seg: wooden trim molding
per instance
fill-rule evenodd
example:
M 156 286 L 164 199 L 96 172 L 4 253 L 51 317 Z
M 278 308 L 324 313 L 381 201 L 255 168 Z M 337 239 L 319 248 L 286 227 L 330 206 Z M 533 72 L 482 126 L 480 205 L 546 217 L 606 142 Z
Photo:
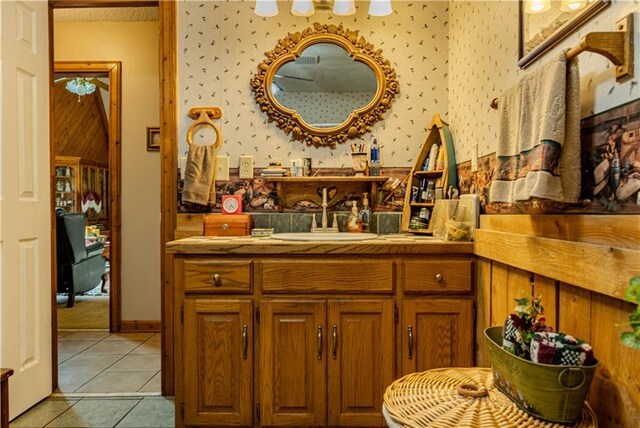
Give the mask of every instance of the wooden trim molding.
M 161 170 L 161 273 L 162 357 L 161 361 L 162 395 L 174 396 L 174 381 L 175 377 L 173 315 L 174 311 L 173 302 L 173 255 L 165 253 L 165 244 L 174 239 L 174 232 L 176 225 L 177 199 L 177 184 L 176 180 L 177 164 L 177 7 L 176 1 L 162 1 L 159 5 L 160 29 L 160 52 L 161 56 L 160 67 L 160 152 L 162 157 Z
M 109 189 L 110 221 L 110 332 L 120 332 L 121 312 L 121 295 L 120 291 L 121 275 L 121 206 L 120 202 L 121 188 L 121 118 L 122 106 L 121 77 L 121 62 L 115 61 L 74 62 L 60 61 L 54 64 L 55 73 L 108 73 L 110 89 L 109 104 Z
M 159 0 L 146 0 L 49 0 L 50 6 L 54 8 L 93 8 L 116 7 L 149 7 L 158 6 Z
M 161 321 L 137 320 L 122 320 L 121 325 L 120 332 L 137 332 L 160 333 L 161 331 Z

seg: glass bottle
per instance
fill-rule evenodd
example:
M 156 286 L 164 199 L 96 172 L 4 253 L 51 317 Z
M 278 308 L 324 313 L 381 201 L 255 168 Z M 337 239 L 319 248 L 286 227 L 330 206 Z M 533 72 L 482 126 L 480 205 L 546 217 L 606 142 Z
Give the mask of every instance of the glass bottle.
M 435 198 L 434 185 L 434 184 L 431 180 L 427 185 L 427 190 L 426 188 L 424 202 L 427 203 L 434 203 Z
M 370 150 L 370 176 L 380 176 L 380 150 L 376 139 L 374 139 Z
M 369 232 L 370 210 L 369 206 L 368 193 L 364 192 L 363 195 L 363 206 L 360 212 L 361 228 L 363 232 Z

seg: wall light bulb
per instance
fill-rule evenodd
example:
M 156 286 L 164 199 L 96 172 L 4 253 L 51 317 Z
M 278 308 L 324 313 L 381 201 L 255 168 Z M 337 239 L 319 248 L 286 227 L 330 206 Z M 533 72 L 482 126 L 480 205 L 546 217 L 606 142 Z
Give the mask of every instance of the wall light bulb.
M 584 0 L 562 0 L 560 4 L 560 10 L 564 12 L 573 12 L 582 9 L 585 5 L 586 7 L 586 1 Z
M 292 15 L 304 17 L 313 15 L 315 11 L 312 0 L 294 0 L 292 6 L 291 11 Z
M 256 0 L 256 4 L 255 11 L 256 15 L 264 17 L 270 17 L 278 15 L 278 8 L 276 0 Z
M 551 7 L 550 0 L 526 0 L 524 8 L 525 13 L 531 14 L 540 13 L 548 11 Z
M 374 16 L 385 16 L 390 15 L 393 11 L 391 4 L 391 0 L 370 0 L 369 15 Z
M 347 16 L 355 14 L 356 10 L 355 0 L 334 0 L 333 14 L 340 16 Z

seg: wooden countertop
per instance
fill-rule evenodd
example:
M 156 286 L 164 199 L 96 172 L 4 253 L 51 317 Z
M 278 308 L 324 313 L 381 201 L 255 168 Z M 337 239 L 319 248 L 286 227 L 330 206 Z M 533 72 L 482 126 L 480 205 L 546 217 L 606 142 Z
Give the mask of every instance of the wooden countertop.
M 285 254 L 427 254 L 431 253 L 460 254 L 472 254 L 474 249 L 473 242 L 446 242 L 430 237 L 407 235 L 382 235 L 376 240 L 343 242 L 339 241 L 284 241 L 262 237 L 231 237 L 201 236 L 186 238 L 166 243 L 166 252 L 177 254 L 266 254 L 270 255 Z

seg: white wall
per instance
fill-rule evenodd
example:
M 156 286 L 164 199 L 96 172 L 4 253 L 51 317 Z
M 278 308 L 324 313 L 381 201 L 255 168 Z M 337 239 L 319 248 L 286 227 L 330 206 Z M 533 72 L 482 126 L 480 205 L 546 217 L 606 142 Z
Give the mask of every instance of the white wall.
M 518 1 L 455 1 L 450 2 L 449 19 L 450 24 L 449 57 L 449 117 L 456 148 L 457 162 L 470 160 L 473 146 L 477 144 L 480 156 L 496 152 L 498 112 L 490 108 L 490 101 L 516 82 L 518 78 L 535 69 L 561 50 L 575 46 L 581 37 L 592 31 L 616 31 L 615 22 L 632 12 L 640 11 L 639 2 L 614 0 L 610 6 L 525 70 L 520 70 L 517 65 L 518 57 Z M 581 80 L 581 110 L 583 117 L 609 109 L 640 97 L 637 80 L 640 75 L 640 45 L 638 20 L 636 16 L 635 59 L 635 78 L 621 84 L 616 83 L 614 67 L 608 60 L 598 54 L 582 53 L 579 57 Z
M 122 320 L 160 320 L 161 283 L 160 278 L 160 152 L 146 152 L 146 126 L 159 126 L 159 22 L 65 22 L 54 22 L 54 60 L 79 61 L 122 61 L 122 69 L 122 252 L 121 256 L 122 264 Z
M 368 16 L 368 1 L 357 3 L 357 14 L 349 17 L 338 17 L 327 11 L 318 10 L 309 19 L 290 15 L 291 2 L 279 2 L 279 16 L 262 19 L 253 13 L 255 1 L 246 1 L 180 1 L 178 5 L 179 137 L 181 155 L 186 151 L 185 133 L 192 120 L 187 117 L 188 108 L 199 106 L 222 106 L 224 113 L 221 124 L 224 141 L 220 154 L 230 156 L 231 167 L 237 166 L 241 153 L 254 155 L 256 167 L 263 167 L 271 160 L 279 160 L 286 166 L 290 158 L 312 157 L 314 167 L 319 164 L 331 167 L 351 167 L 349 144 L 339 145 L 336 150 L 310 148 L 297 141 L 292 141 L 261 112 L 254 101 L 249 82 L 266 52 L 274 48 L 278 40 L 290 32 L 301 31 L 316 22 L 342 24 L 348 29 L 357 30 L 389 60 L 399 76 L 400 92 L 389 111 L 384 114 L 385 120 L 374 125 L 372 133 L 365 135 L 365 141 L 371 141 L 375 136 L 382 145 L 382 161 L 385 166 L 411 166 L 426 135 L 426 128 L 434 113 L 447 114 L 448 5 L 446 1 L 420 2 L 394 1 L 394 15 L 377 18 Z

